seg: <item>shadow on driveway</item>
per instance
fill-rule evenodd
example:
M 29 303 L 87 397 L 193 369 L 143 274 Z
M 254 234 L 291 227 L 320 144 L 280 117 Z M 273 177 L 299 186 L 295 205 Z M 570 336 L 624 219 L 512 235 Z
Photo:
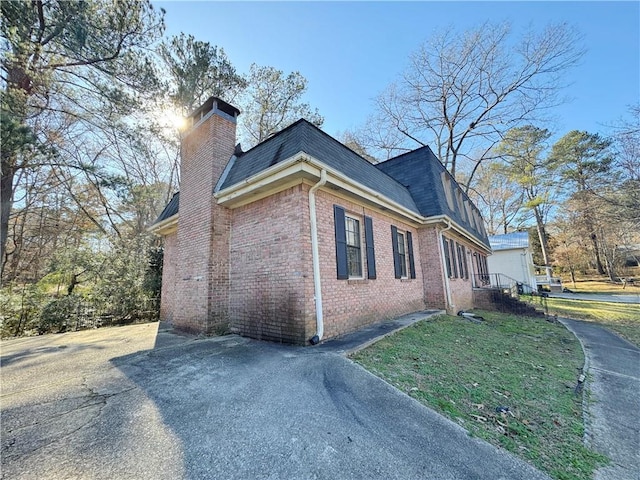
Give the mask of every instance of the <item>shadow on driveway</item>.
M 465 431 L 338 354 L 307 348 L 280 346 L 233 336 L 201 339 L 180 336 L 161 330 L 154 339 L 155 347 L 113 356 L 106 362 L 84 370 L 81 365 L 67 387 L 57 385 L 45 394 L 30 395 L 25 386 L 9 393 L 8 422 L 5 426 L 5 391 L 3 387 L 3 474 L 8 478 L 82 478 L 287 479 L 357 478 L 406 479 L 534 479 L 547 477 L 516 458 L 485 443 L 469 437 Z M 81 352 L 70 361 L 83 362 Z

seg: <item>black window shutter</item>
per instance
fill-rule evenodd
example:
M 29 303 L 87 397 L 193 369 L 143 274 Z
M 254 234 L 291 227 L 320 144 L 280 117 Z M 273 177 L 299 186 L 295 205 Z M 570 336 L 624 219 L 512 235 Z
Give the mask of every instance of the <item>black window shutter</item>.
M 462 246 L 458 243 L 456 245 L 457 256 L 458 258 L 459 274 L 460 279 L 465 277 L 464 268 L 464 250 Z
M 337 279 L 348 279 L 347 252 L 346 236 L 345 217 L 345 209 L 337 205 L 334 205 L 334 219 L 335 231 L 336 251 L 337 273 Z
M 469 271 L 467 259 L 467 253 L 465 248 L 462 244 L 461 246 L 461 250 L 462 254 L 463 265 L 465 273 L 464 277 L 465 279 L 469 279 Z
M 365 237 L 366 247 L 367 261 L 368 279 L 376 279 L 376 272 L 375 257 L 374 242 L 373 233 L 372 218 L 366 216 L 364 217 Z
M 455 242 L 451 239 L 449 243 L 450 245 L 451 258 L 453 267 L 453 273 L 452 278 L 458 278 L 458 272 L 457 259 L 455 246 Z
M 398 242 L 397 228 L 395 226 L 391 226 L 392 242 L 393 251 L 394 265 L 395 278 L 397 279 L 401 278 L 402 274 L 402 268 L 401 270 L 400 260 L 397 241 Z
M 443 237 L 443 247 L 444 252 L 447 275 L 450 279 L 452 276 L 451 262 L 450 258 L 449 243 L 447 239 Z
M 412 235 L 411 233 L 407 231 L 406 233 L 407 237 L 408 254 L 409 260 L 409 266 L 410 278 L 415 280 L 416 276 L 414 259 L 412 239 Z

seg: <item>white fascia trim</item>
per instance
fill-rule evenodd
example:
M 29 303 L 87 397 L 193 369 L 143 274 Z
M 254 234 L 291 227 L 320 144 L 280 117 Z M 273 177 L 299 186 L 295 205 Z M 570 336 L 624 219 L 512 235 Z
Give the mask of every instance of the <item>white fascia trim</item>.
M 326 165 L 322 161 L 302 151 L 289 158 L 259 173 L 225 189 L 213 193 L 219 204 L 223 204 L 236 198 L 250 193 L 255 190 L 297 173 L 305 172 L 319 179 L 323 170 L 327 171 L 327 184 L 331 184 L 353 193 L 362 198 L 396 213 L 405 218 L 422 225 L 436 224 L 440 223 L 451 224 L 453 229 L 462 236 L 468 239 L 482 250 L 490 252 L 483 242 L 446 215 L 426 217 L 410 210 L 376 191 L 357 182 L 338 171 Z
M 238 197 L 249 193 L 295 173 L 307 170 L 304 167 L 305 156 L 299 153 L 294 156 L 262 171 L 242 181 L 224 189 L 214 192 L 214 196 L 218 201 L 218 203 L 223 204 Z
M 328 183 L 344 189 L 413 221 L 419 223 L 424 222 L 424 217 L 389 199 L 383 195 L 351 179 L 340 172 L 326 165 L 319 160 L 301 151 L 292 157 L 269 168 L 237 184 L 215 193 L 215 198 L 222 204 L 257 189 L 298 172 L 305 172 L 320 179 L 322 170 L 327 171 Z
M 483 242 L 457 223 L 447 215 L 438 215 L 440 216 L 427 217 L 423 223 L 424 225 L 443 223 L 451 225 L 451 229 L 455 231 L 459 234 L 468 239 L 478 247 L 490 254 L 492 253 L 491 248 L 487 249 L 487 247 Z
M 330 183 L 353 193 L 363 198 L 413 221 L 419 223 L 423 223 L 425 219 L 423 216 L 405 207 L 383 195 L 378 192 L 355 181 L 349 177 L 323 164 L 318 160 L 309 156 L 310 163 L 316 164 L 318 169 L 325 169 L 333 178 L 330 179 Z
M 169 229 L 173 227 L 177 227 L 178 217 L 178 212 L 172 216 L 158 223 L 154 224 L 147 228 L 147 231 L 159 235 L 163 235 L 163 231 Z

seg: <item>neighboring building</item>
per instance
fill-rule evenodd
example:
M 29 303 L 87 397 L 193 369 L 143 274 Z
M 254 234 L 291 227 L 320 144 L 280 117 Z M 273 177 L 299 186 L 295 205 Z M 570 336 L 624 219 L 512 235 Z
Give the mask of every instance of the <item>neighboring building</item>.
M 150 229 L 165 238 L 161 317 L 176 328 L 207 333 L 225 329 L 250 337 L 306 345 L 346 333 L 370 323 L 426 308 L 445 309 L 452 312 L 473 307 L 472 281 L 475 273 L 486 273 L 486 256 L 491 251 L 480 213 L 427 146 L 375 166 L 305 120 L 300 120 L 245 153 L 235 146 L 237 108 L 212 97 L 190 117 L 192 126 L 182 137 L 181 188 Z
M 499 274 L 531 287 L 534 291 L 537 290 L 536 277 L 536 272 L 529 240 L 529 233 L 525 231 L 523 232 L 516 232 L 502 235 L 488 236 L 493 253 L 488 258 L 488 265 L 490 274 Z M 492 284 L 497 281 L 492 279 Z
M 519 293 L 531 293 L 527 286 L 534 292 L 544 290 L 548 290 L 552 292 L 561 292 L 563 288 L 561 278 L 553 276 L 551 266 L 538 266 L 534 265 L 529 238 L 529 232 L 516 232 L 503 235 L 489 236 L 489 240 L 493 254 L 488 257 L 488 265 L 491 276 L 490 281 L 493 286 L 504 287 L 509 285 L 514 281 L 521 284 Z

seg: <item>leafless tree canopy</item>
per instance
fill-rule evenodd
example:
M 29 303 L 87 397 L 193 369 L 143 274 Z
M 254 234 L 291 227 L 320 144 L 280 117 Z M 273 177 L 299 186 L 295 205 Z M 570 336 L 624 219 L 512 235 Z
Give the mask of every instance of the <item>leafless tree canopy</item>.
M 542 118 L 549 109 L 562 101 L 559 94 L 565 85 L 565 74 L 580 61 L 584 51 L 580 44 L 580 35 L 567 24 L 550 25 L 540 32 L 529 30 L 516 39 L 508 23 L 493 24 L 488 22 L 462 33 L 452 29 L 447 30 L 429 40 L 410 56 L 410 62 L 404 73 L 377 98 L 377 112 L 363 132 L 362 143 L 367 147 L 397 153 L 428 144 L 432 147 L 447 169 L 458 178 L 462 159 L 469 160 L 467 182 L 471 182 L 480 163 L 491 156 L 491 147 L 501 140 L 503 132 L 525 123 L 534 123 Z

